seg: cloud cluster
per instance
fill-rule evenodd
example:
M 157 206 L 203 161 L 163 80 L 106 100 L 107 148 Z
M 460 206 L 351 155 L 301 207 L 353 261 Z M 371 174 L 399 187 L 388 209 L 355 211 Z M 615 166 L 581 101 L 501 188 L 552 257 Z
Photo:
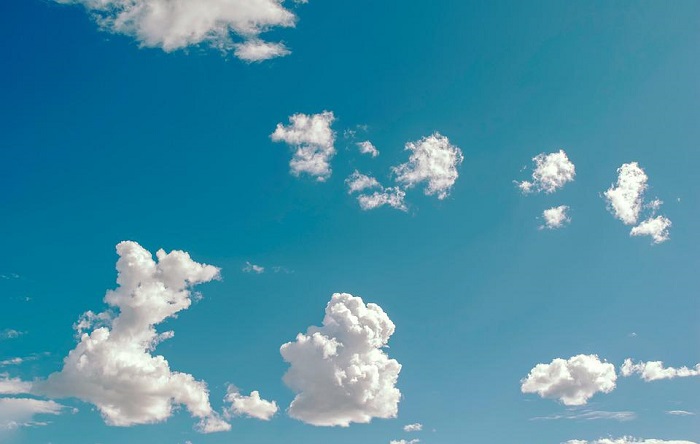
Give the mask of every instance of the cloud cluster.
M 373 177 L 363 174 L 356 170 L 344 181 L 348 187 L 348 193 L 350 194 L 363 191 L 367 189 L 380 188 L 381 186 L 379 182 Z
M 597 392 L 608 393 L 615 389 L 617 376 L 614 365 L 600 360 L 597 355 L 586 355 L 580 354 L 567 360 L 559 358 L 554 359 L 551 363 L 547 364 L 542 363 L 538 364 L 532 369 L 527 377 L 521 381 L 521 392 L 526 393 L 535 393 L 544 398 L 559 399 L 564 405 L 571 406 L 583 405 Z
M 532 159 L 535 165 L 532 175 L 532 181 L 524 181 L 517 183 L 521 191 L 525 194 L 539 192 L 552 193 L 563 187 L 567 183 L 573 181 L 576 173 L 574 164 L 568 158 L 564 150 L 547 154 L 541 153 L 536 156 Z
M 642 379 L 647 382 L 666 379 L 700 376 L 700 363 L 693 368 L 689 368 L 684 366 L 679 368 L 669 367 L 664 367 L 663 361 L 654 361 L 634 363 L 631 359 L 626 359 L 621 367 L 621 376 L 628 377 L 634 374 L 639 374 Z
M 386 205 L 402 211 L 407 211 L 407 207 L 405 203 L 405 191 L 398 187 L 384 187 L 373 177 L 362 174 L 355 170 L 345 181 L 348 187 L 348 193 L 350 194 L 367 190 L 379 188 L 380 189 L 369 194 L 360 194 L 357 198 L 360 207 L 364 210 L 371 210 Z
M 544 224 L 539 229 L 557 229 L 563 227 L 565 224 L 570 223 L 571 220 L 568 214 L 569 207 L 565 205 L 559 205 L 561 206 L 554 207 L 544 210 L 543 214 Z
M 670 238 L 669 231 L 672 224 L 670 220 L 664 216 L 655 216 L 657 217 L 652 217 L 642 222 L 637 226 L 632 228 L 630 232 L 630 236 L 651 236 L 653 243 L 658 244 L 666 241 Z
M 27 427 L 47 424 L 42 422 L 35 422 L 32 418 L 36 415 L 60 415 L 66 407 L 51 400 L 41 400 L 29 398 L 0 398 L 0 432 L 16 429 L 22 427 Z
M 326 181 L 332 173 L 330 162 L 336 152 L 334 145 L 337 134 L 330 128 L 335 120 L 333 112 L 325 111 L 321 113 L 308 115 L 300 113 L 289 116 L 289 125 L 278 124 L 275 130 L 270 137 L 274 142 L 284 142 L 289 145 L 295 150 L 290 163 L 290 170 L 293 175 L 298 176 L 302 174 L 307 174 L 319 181 Z
M 65 357 L 62 371 L 51 374 L 47 380 L 34 383 L 33 393 L 51 397 L 75 397 L 95 405 L 108 425 L 121 426 L 161 422 L 170 417 L 175 406 L 184 405 L 193 416 L 201 419 L 198 428 L 204 432 L 224 431 L 231 427 L 212 410 L 206 385 L 189 374 L 172 371 L 164 356 L 151 354 L 158 343 L 173 336 L 173 332 L 157 333 L 155 326 L 189 307 L 191 303 L 190 287 L 219 278 L 219 268 L 194 262 L 186 252 L 158 250 L 156 262 L 149 252 L 136 243 L 127 241 L 118 244 L 117 280 L 118 288 L 107 292 L 105 302 L 119 313 L 105 312 L 101 315 L 85 318 L 89 320 L 109 318 L 109 322 L 96 324 L 89 333 L 82 332 L 78 345 Z M 80 330 L 92 328 L 83 322 Z
M 672 440 L 650 439 L 641 439 L 628 436 L 614 439 L 612 438 L 603 438 L 591 441 L 583 440 L 570 440 L 561 444 L 696 444 L 695 442 L 682 440 Z
M 403 430 L 406 432 L 415 432 L 422 431 L 423 425 L 420 423 L 414 423 L 412 424 L 404 425 Z
M 420 183 L 425 183 L 424 194 L 429 195 L 436 195 L 439 200 L 446 198 L 459 175 L 457 169 L 464 159 L 462 152 L 459 148 L 451 144 L 448 138 L 437 132 L 414 142 L 408 142 L 405 146 L 405 150 L 412 152 L 407 162 L 392 168 L 398 183 L 409 189 Z
M 242 268 L 242 271 L 246 273 L 253 273 L 260 274 L 264 272 L 265 271 L 265 267 L 258 265 L 250 263 L 252 262 L 246 261 L 246 265 Z
M 278 27 L 294 27 L 296 22 L 295 14 L 281 5 L 283 0 L 199 0 L 195 1 L 177 0 L 54 0 L 60 3 L 82 5 L 104 31 L 131 36 L 142 46 L 158 48 L 168 52 L 202 44 L 227 52 L 233 51 L 238 58 L 247 61 L 260 61 L 289 54 L 289 50 L 281 43 L 264 42 L 259 36 L 266 31 Z M 296 3 L 307 3 L 303 0 Z
M 351 423 L 368 423 L 374 418 L 391 418 L 396 416 L 401 393 L 395 386 L 401 367 L 397 361 L 389 358 L 383 350 L 396 327 L 379 305 L 371 303 L 365 304 L 361 298 L 343 293 L 335 293 L 327 305 L 322 327 L 309 327 L 306 333 L 298 334 L 295 341 L 282 345 L 280 352 L 290 367 L 284 377 L 284 382 L 297 394 L 288 410 L 290 416 L 307 423 L 318 426 L 347 426 Z
M 278 411 L 278 407 L 275 401 L 267 401 L 261 398 L 258 391 L 252 391 L 249 396 L 241 395 L 237 387 L 229 385 L 227 390 L 227 394 L 224 401 L 230 404 L 230 407 L 224 412 L 227 417 L 238 416 L 245 416 L 267 421 L 271 419 Z

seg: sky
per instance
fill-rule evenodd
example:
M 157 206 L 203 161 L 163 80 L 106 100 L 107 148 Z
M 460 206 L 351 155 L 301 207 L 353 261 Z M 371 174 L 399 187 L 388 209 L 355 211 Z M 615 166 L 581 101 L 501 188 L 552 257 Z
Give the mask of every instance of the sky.
M 3 67 L 0 71 L 0 357 L 0 443 L 369 443 L 696 444 L 700 442 L 700 286 L 697 280 L 700 206 L 696 164 L 700 163 L 700 3 L 648 1 L 368 1 L 342 2 L 258 0 L 11 0 L 0 3 Z

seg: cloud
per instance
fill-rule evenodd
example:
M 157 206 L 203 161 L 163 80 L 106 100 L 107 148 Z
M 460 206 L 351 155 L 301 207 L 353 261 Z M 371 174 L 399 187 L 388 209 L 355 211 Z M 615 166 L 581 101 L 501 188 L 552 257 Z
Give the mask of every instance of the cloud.
M 250 396 L 241 395 L 237 387 L 229 385 L 227 390 L 227 394 L 223 401 L 230 403 L 230 407 L 224 412 L 228 417 L 237 416 L 246 416 L 267 421 L 271 419 L 279 409 L 275 401 L 268 401 L 261 399 L 258 391 L 252 391 Z
M 569 207 L 565 205 L 550 208 L 543 211 L 543 216 L 545 224 L 540 227 L 540 229 L 556 229 L 560 228 L 569 223 L 571 220 L 567 213 L 569 209 Z
M 536 420 L 557 420 L 561 419 L 572 420 L 598 420 L 602 419 L 607 420 L 614 420 L 622 422 L 630 421 L 636 419 L 637 416 L 635 412 L 627 411 L 604 411 L 584 410 L 582 411 L 570 410 L 562 414 L 556 414 L 543 417 L 536 417 L 531 419 Z
M 374 158 L 378 156 L 379 152 L 375 146 L 369 141 L 363 141 L 356 143 L 356 144 L 361 154 L 367 154 Z
M 135 242 L 124 241 L 118 244 L 116 249 L 119 256 L 116 267 L 118 272 L 117 289 L 108 291 L 104 299 L 108 305 L 120 313 L 115 316 L 110 312 L 105 312 L 112 318 L 109 326 L 98 323 L 92 326 L 92 332 L 82 332 L 78 344 L 64 359 L 63 369 L 49 376 L 48 380 L 35 382 L 33 393 L 51 397 L 75 397 L 95 405 L 108 425 L 121 426 L 161 422 L 171 416 L 174 407 L 184 405 L 193 416 L 200 419 L 199 430 L 205 432 L 227 430 L 231 427 L 217 416 L 211 407 L 205 382 L 195 380 L 191 374 L 172 371 L 165 357 L 151 354 L 158 343 L 173 336 L 173 332 L 157 333 L 155 326 L 191 306 L 191 286 L 219 278 L 219 268 L 194 262 L 187 253 L 182 251 L 167 252 L 160 250 L 156 253 L 157 263 L 150 253 Z
M 247 61 L 258 61 L 290 54 L 283 44 L 263 42 L 259 36 L 267 30 L 279 27 L 294 27 L 297 19 L 294 13 L 283 7 L 281 0 L 203 0 L 193 1 L 171 0 L 54 0 L 60 3 L 82 5 L 102 30 L 135 38 L 140 46 L 158 48 L 168 52 L 199 45 L 206 45 L 228 53 L 233 50 L 236 56 Z
M 700 363 L 693 368 L 689 368 L 684 366 L 680 368 L 664 367 L 663 362 L 659 361 L 640 362 L 635 364 L 631 359 L 626 359 L 621 367 L 621 376 L 628 377 L 634 374 L 639 374 L 642 379 L 647 382 L 665 379 L 700 376 Z
M 420 423 L 414 423 L 412 424 L 404 425 L 403 430 L 406 432 L 413 432 L 422 431 L 423 425 Z
M 446 198 L 459 175 L 457 169 L 464 159 L 462 152 L 459 148 L 451 144 L 448 138 L 437 132 L 416 142 L 408 142 L 405 146 L 405 150 L 412 151 L 408 162 L 392 168 L 396 176 L 397 182 L 408 188 L 423 182 L 427 183 L 424 191 L 426 195 L 437 195 L 438 199 Z
M 407 211 L 407 207 L 404 201 L 406 192 L 398 187 L 388 187 L 368 195 L 360 195 L 357 199 L 360 206 L 363 210 L 370 210 L 378 208 L 382 206 L 387 205 L 393 208 L 403 211 Z
M 12 329 L 5 329 L 1 331 L 0 332 L 0 340 L 11 339 L 15 339 L 25 334 L 27 332 L 24 332 Z
M 669 441 L 658 439 L 641 439 L 625 436 L 617 439 L 605 438 L 590 441 L 582 440 L 570 440 L 561 444 L 696 444 L 695 442 L 680 440 L 669 440 Z
M 416 444 L 420 443 L 420 439 L 416 439 L 408 440 L 400 439 L 402 440 L 392 440 L 391 439 L 390 444 Z
M 335 293 L 327 305 L 322 327 L 310 327 L 305 334 L 298 334 L 295 341 L 282 345 L 280 352 L 290 367 L 284 377 L 284 382 L 297 394 L 288 410 L 290 417 L 318 426 L 347 426 L 351 423 L 368 423 L 374 418 L 396 418 L 401 393 L 395 386 L 401 367 L 397 361 L 389 358 L 383 350 L 396 327 L 379 305 L 371 303 L 365 304 L 361 298 L 344 293 Z
M 359 192 L 366 189 L 379 188 L 381 187 L 380 183 L 373 177 L 365 175 L 356 170 L 344 181 L 348 187 L 348 193 L 351 194 L 355 192 Z
M 640 168 L 637 162 L 623 164 L 618 170 L 617 168 L 618 176 L 617 183 L 604 192 L 604 196 L 608 204 L 609 211 L 617 218 L 627 225 L 631 225 L 636 224 L 643 205 L 643 200 L 644 194 L 647 188 L 647 176 L 642 168 Z
M 332 171 L 330 165 L 331 160 L 335 154 L 334 146 L 336 135 L 331 126 L 335 119 L 333 112 L 325 111 L 319 114 L 308 115 L 299 113 L 289 117 L 290 124 L 286 126 L 281 123 L 278 124 L 274 132 L 270 136 L 273 141 L 286 143 L 295 149 L 290 164 L 290 170 L 295 177 L 303 173 L 314 177 L 319 181 L 324 181 L 330 177 Z
M 42 414 L 55 415 L 61 414 L 65 406 L 49 400 L 40 400 L 29 398 L 0 398 L 0 432 L 25 427 L 41 425 L 46 424 L 33 421 L 33 416 Z
M 608 393 L 615 389 L 617 376 L 613 364 L 600 361 L 597 355 L 586 355 L 580 354 L 567 360 L 559 358 L 554 359 L 550 364 L 537 364 L 526 378 L 521 381 L 521 392 L 526 393 L 536 393 L 543 398 L 550 398 L 557 399 L 567 406 L 585 405 L 589 399 L 597 392 Z
M 14 365 L 19 365 L 21 364 L 26 360 L 20 357 L 14 357 L 16 358 L 11 358 L 0 361 L 0 367 L 2 367 Z
M 552 193 L 563 187 L 566 183 L 574 181 L 575 175 L 575 166 L 568 158 L 566 154 L 563 150 L 558 150 L 560 151 L 547 154 L 541 153 L 536 156 L 532 159 L 535 165 L 531 182 L 527 181 L 515 182 L 524 194 L 541 192 Z
M 260 274 L 264 272 L 265 268 L 262 266 L 253 264 L 247 261 L 246 260 L 246 265 L 242 269 L 243 272 Z
M 22 380 L 18 378 L 12 378 L 6 373 L 0 373 L 0 394 L 6 395 L 7 394 L 27 394 L 31 392 L 32 387 L 32 383 Z
M 637 226 L 632 228 L 630 232 L 630 236 L 651 236 L 655 245 L 666 241 L 670 238 L 669 233 L 669 229 L 672 224 L 670 220 L 663 216 L 658 216 L 656 217 L 650 218 L 642 222 Z
M 668 413 L 666 414 L 677 416 L 692 416 L 696 415 L 695 413 L 687 411 L 681 410 L 673 410 L 665 412 Z

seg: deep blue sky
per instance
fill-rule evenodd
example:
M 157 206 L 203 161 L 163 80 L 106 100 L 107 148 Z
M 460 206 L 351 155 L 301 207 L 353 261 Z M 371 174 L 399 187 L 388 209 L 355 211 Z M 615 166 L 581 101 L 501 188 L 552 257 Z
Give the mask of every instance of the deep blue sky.
M 47 417 L 48 426 L 23 428 L 6 438 L 17 443 L 121 443 L 125 442 L 220 443 L 387 443 L 392 439 L 419 437 L 422 443 L 559 443 L 567 440 L 629 435 L 647 438 L 700 440 L 698 416 L 668 416 L 668 409 L 700 413 L 698 378 L 646 382 L 620 377 L 615 392 L 595 395 L 587 409 L 637 412 L 636 421 L 531 420 L 568 410 L 556 401 L 520 393 L 520 382 L 535 364 L 580 354 L 597 354 L 618 367 L 626 357 L 688 367 L 700 362 L 698 259 L 700 100 L 700 3 L 693 1 L 660 2 L 558 1 L 397 1 L 311 2 L 294 9 L 300 19 L 296 28 L 272 31 L 292 49 L 292 55 L 252 65 L 203 47 L 168 53 L 156 48 L 139 48 L 132 38 L 99 31 L 82 8 L 40 0 L 13 0 L 0 3 L 0 57 L 0 269 L 0 329 L 11 328 L 27 334 L 0 342 L 0 360 L 48 351 L 48 355 L 20 366 L 0 369 L 23 379 L 43 378 L 60 369 L 63 357 L 76 345 L 72 325 L 82 312 L 104 310 L 103 293 L 116 286 L 114 245 L 132 239 L 151 251 L 182 249 L 198 261 L 221 267 L 223 280 L 198 287 L 204 298 L 166 323 L 177 335 L 157 348 L 174 368 L 208 382 L 213 406 L 219 410 L 227 381 L 279 402 L 282 411 L 270 422 L 234 418 L 231 432 L 207 435 L 195 433 L 189 413 L 181 410 L 165 423 L 124 428 L 106 426 L 92 405 L 73 399 L 59 401 L 80 411 Z M 380 305 L 397 326 L 387 353 L 404 365 L 397 384 L 403 395 L 397 419 L 380 419 L 346 428 L 313 427 L 291 419 L 283 412 L 294 396 L 281 379 L 288 366 L 279 355 L 279 346 L 322 320 L 324 307 L 333 292 L 348 292 Z M 412 188 L 408 213 L 385 208 L 364 212 L 342 184 L 355 168 L 390 183 L 389 167 L 406 160 L 405 143 L 439 131 L 465 152 L 458 179 L 447 200 L 438 200 Z M 649 175 L 649 196 L 664 200 L 663 213 L 673 221 L 670 242 L 652 246 L 610 215 L 601 194 L 616 180 L 616 168 L 635 160 Z M 338 135 L 332 177 L 323 183 L 289 174 L 289 149 L 268 136 L 293 113 L 317 113 L 332 110 Z M 554 194 L 522 196 L 512 182 L 528 178 L 533 155 L 564 149 L 576 167 L 576 180 Z M 563 204 L 571 206 L 572 223 L 560 231 L 538 230 L 542 209 Z M 382 153 L 376 160 L 360 155 L 342 132 L 367 124 L 365 135 Z M 243 274 L 244 262 L 283 267 L 293 273 Z M 400 429 L 413 421 L 425 424 L 422 433 L 408 436 Z

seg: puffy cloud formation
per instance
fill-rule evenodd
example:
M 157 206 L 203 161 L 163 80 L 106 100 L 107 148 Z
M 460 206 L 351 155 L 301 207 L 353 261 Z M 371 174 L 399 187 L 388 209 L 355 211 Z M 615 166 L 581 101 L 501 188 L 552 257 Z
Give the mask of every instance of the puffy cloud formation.
M 18 378 L 12 378 L 6 373 L 0 373 L 0 394 L 25 394 L 31 392 L 32 384 L 29 382 L 23 381 Z
M 402 211 L 407 211 L 407 207 L 404 201 L 406 192 L 398 187 L 388 187 L 368 195 L 362 195 L 358 196 L 358 203 L 363 210 L 371 210 L 386 205 Z
M 597 355 L 586 355 L 580 354 L 567 360 L 559 358 L 554 359 L 550 364 L 537 364 L 526 378 L 521 381 L 521 392 L 526 393 L 535 393 L 544 398 L 551 398 L 560 400 L 563 404 L 571 406 L 584 405 L 596 392 L 608 393 L 615 389 L 617 376 L 614 365 L 606 362 L 601 362 Z
M 550 208 L 543 211 L 543 218 L 545 223 L 539 228 L 556 229 L 563 227 L 565 224 L 570 223 L 571 220 L 567 213 L 569 209 L 569 207 L 565 205 Z
M 206 384 L 189 374 L 172 371 L 165 357 L 151 354 L 158 343 L 173 336 L 173 332 L 157 333 L 155 326 L 191 306 L 191 286 L 219 278 L 219 268 L 194 262 L 187 253 L 182 251 L 167 252 L 160 250 L 156 253 L 157 263 L 150 253 L 135 242 L 125 241 L 117 245 L 117 289 L 108 291 L 104 300 L 111 307 L 118 310 L 118 314 L 94 315 L 86 319 L 110 319 L 108 323 L 100 322 L 92 326 L 82 323 L 82 329 L 92 328 L 92 332 L 82 332 L 78 345 L 64 359 L 63 370 L 49 376 L 47 380 L 35 383 L 33 392 L 52 397 L 75 397 L 96 405 L 108 425 L 126 426 L 164 421 L 172 414 L 174 406 L 184 404 L 192 415 L 200 419 L 199 430 L 205 432 L 228 430 L 231 426 L 220 419 L 210 406 Z
M 422 182 L 427 183 L 424 191 L 426 195 L 437 195 L 438 199 L 443 199 L 447 197 L 458 176 L 457 167 L 462 163 L 464 158 L 461 149 L 451 144 L 448 138 L 437 132 L 416 142 L 409 142 L 405 145 L 405 149 L 412 152 L 408 162 L 392 168 L 398 182 L 408 188 L 412 187 Z
M 286 126 L 280 122 L 270 137 L 274 142 L 284 142 L 291 146 L 295 149 L 290 164 L 291 173 L 296 176 L 304 173 L 314 177 L 319 181 L 325 181 L 331 174 L 330 162 L 336 151 L 334 147 L 336 133 L 330 128 L 335 119 L 333 112 L 325 111 L 319 114 L 308 115 L 299 113 L 289 117 L 290 124 Z
M 262 266 L 254 264 L 248 261 L 246 261 L 246 265 L 242 268 L 242 271 L 248 273 L 253 273 L 260 274 L 264 272 L 266 269 Z
M 617 183 L 604 192 L 604 196 L 608 204 L 609 209 L 613 215 L 627 225 L 631 225 L 636 224 L 640 213 L 642 209 L 644 194 L 647 188 L 647 176 L 643 169 L 635 162 L 623 164 L 618 170 L 617 168 L 618 176 Z
M 606 438 L 591 441 L 581 440 L 570 440 L 561 444 L 696 444 L 695 442 L 682 440 L 672 440 L 650 439 L 640 439 L 628 436 L 617 438 L 618 439 Z
M 280 351 L 284 359 L 291 366 L 284 377 L 284 382 L 297 394 L 288 410 L 290 417 L 318 426 L 348 426 L 351 422 L 368 423 L 373 418 L 396 418 L 401 393 L 395 386 L 401 367 L 397 361 L 389 358 L 383 350 L 396 327 L 379 305 L 371 303 L 365 304 L 361 298 L 344 293 L 335 293 L 327 305 L 322 327 L 311 326 L 305 334 L 298 334 L 295 341 L 282 345 Z
M 224 401 L 230 403 L 230 407 L 224 412 L 228 417 L 235 416 L 246 416 L 266 421 L 271 419 L 279 409 L 275 401 L 267 401 L 261 398 L 258 391 L 252 391 L 249 396 L 245 396 L 240 393 L 237 387 L 229 385 Z
M 40 400 L 29 398 L 0 398 L 0 432 L 25 427 L 46 424 L 33 421 L 33 416 L 43 414 L 56 415 L 61 414 L 65 407 L 62 405 L 50 400 Z
M 361 154 L 367 154 L 371 156 L 373 158 L 378 157 L 379 153 L 378 149 L 369 141 L 363 141 L 356 144 Z
M 282 43 L 270 43 L 262 41 L 259 36 L 264 32 L 275 27 L 295 27 L 296 15 L 282 6 L 283 0 L 199 0 L 195 1 L 179 0 L 54 0 L 60 3 L 82 5 L 104 31 L 131 36 L 142 46 L 160 48 L 167 52 L 202 44 L 210 46 L 225 52 L 233 50 L 236 56 L 247 61 L 258 61 L 290 54 Z
M 414 432 L 421 431 L 423 427 L 424 426 L 420 423 L 414 423 L 412 424 L 404 425 L 403 430 L 406 432 Z
M 366 189 L 377 188 L 381 187 L 378 181 L 373 177 L 365 175 L 356 170 L 344 181 L 348 187 L 348 193 L 351 194 L 355 192 L 359 192 Z
M 657 216 L 648 219 L 642 222 L 637 226 L 632 228 L 630 232 L 630 236 L 651 236 L 654 244 L 658 244 L 666 241 L 670 238 L 669 229 L 672 224 L 670 220 L 663 216 Z
M 568 158 L 564 150 L 547 154 L 541 153 L 536 156 L 532 159 L 535 165 L 532 175 L 532 181 L 523 181 L 517 184 L 521 191 L 525 194 L 535 192 L 539 192 L 552 193 L 563 187 L 566 183 L 574 181 L 575 175 L 575 166 Z
M 670 379 L 684 377 L 700 376 L 700 363 L 696 364 L 694 368 L 689 368 L 684 366 L 679 368 L 665 367 L 662 361 L 654 361 L 634 363 L 631 359 L 626 359 L 621 367 L 621 376 L 628 377 L 634 374 L 639 374 L 642 379 L 647 382 L 665 379 Z

